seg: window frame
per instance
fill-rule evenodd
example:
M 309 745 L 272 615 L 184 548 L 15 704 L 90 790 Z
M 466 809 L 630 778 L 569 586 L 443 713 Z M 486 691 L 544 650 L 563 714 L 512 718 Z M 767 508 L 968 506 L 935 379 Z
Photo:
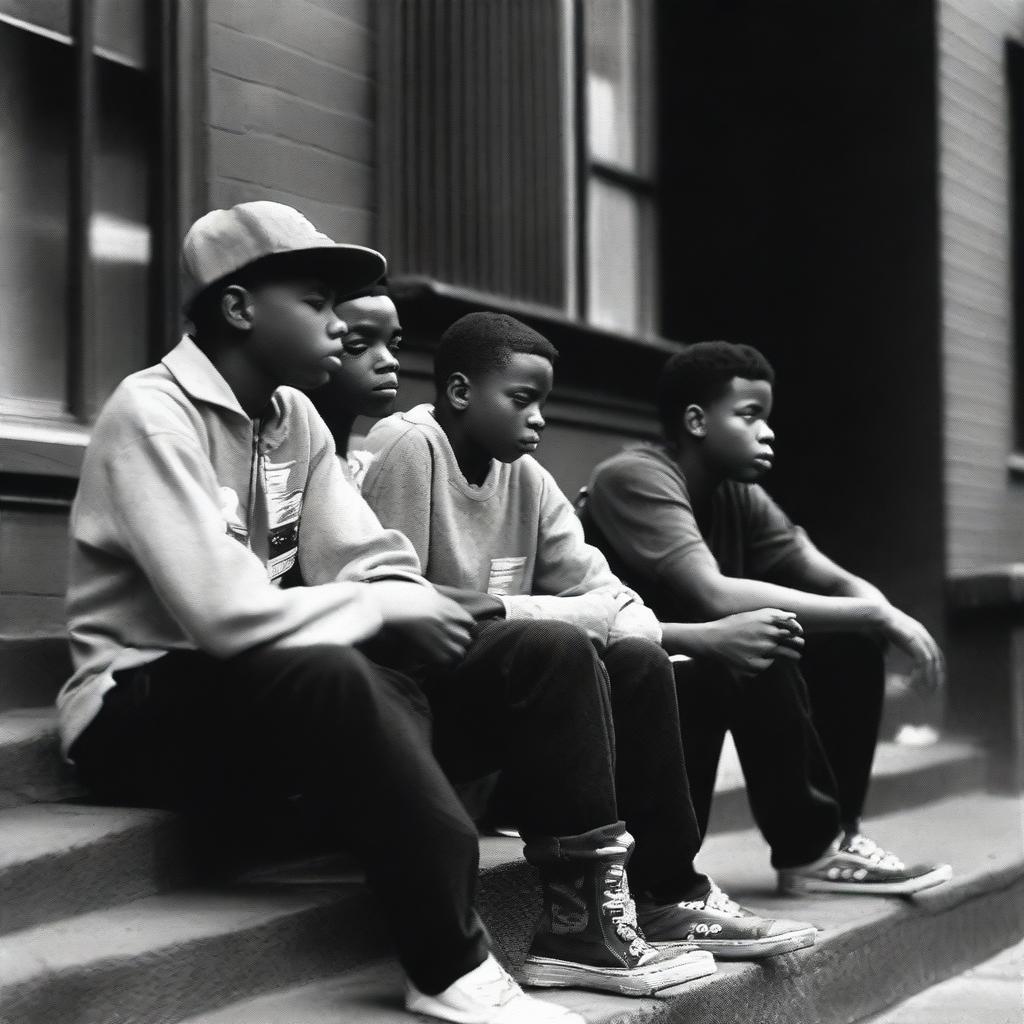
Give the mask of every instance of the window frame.
M 649 208 L 648 224 L 641 223 L 640 228 L 646 235 L 639 276 L 644 295 L 638 326 L 627 332 L 643 337 L 658 337 L 660 328 L 660 300 L 656 273 L 659 250 L 657 231 L 661 192 L 659 176 L 658 140 L 656 48 L 653 44 L 657 34 L 658 4 L 653 0 L 648 0 L 648 22 L 643 30 L 642 43 L 646 50 L 647 63 L 636 108 L 645 110 L 649 121 L 645 128 L 649 141 L 646 173 L 598 157 L 591 152 L 589 134 L 588 70 L 586 34 L 587 0 L 573 0 L 573 47 L 575 54 L 575 96 L 577 231 L 575 301 L 580 318 L 590 323 L 594 322 L 590 314 L 590 245 L 589 216 L 591 205 L 591 182 L 598 181 L 621 191 Z M 627 328 L 600 325 L 606 329 L 623 331 Z
M 70 0 L 70 38 L 45 27 L 0 14 L 0 21 L 17 30 L 36 33 L 72 49 L 74 92 L 69 99 L 74 127 L 68 162 L 69 203 L 67 227 L 68 277 L 64 300 L 67 312 L 63 400 L 0 399 L 0 477 L 13 473 L 47 476 L 76 476 L 99 403 L 92 367 L 96 358 L 96 345 L 89 233 L 93 214 L 93 166 L 97 154 L 98 80 L 99 60 L 138 66 L 96 46 L 96 5 L 94 0 Z M 196 55 L 191 29 L 197 18 L 193 0 L 147 0 L 145 34 L 146 66 L 138 72 L 151 77 L 155 98 L 150 172 L 152 176 L 147 221 L 150 232 L 150 263 L 148 269 L 147 362 L 160 358 L 177 339 L 180 305 L 177 263 L 183 176 L 194 187 L 194 175 L 187 163 L 188 139 L 183 147 L 177 128 L 195 111 L 198 93 L 191 84 L 191 63 L 182 58 Z M 191 109 L 183 110 L 183 96 Z

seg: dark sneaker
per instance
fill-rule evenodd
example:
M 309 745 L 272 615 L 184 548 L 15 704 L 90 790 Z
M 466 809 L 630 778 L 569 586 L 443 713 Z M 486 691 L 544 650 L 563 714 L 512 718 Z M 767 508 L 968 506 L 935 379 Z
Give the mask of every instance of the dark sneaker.
M 666 947 L 679 942 L 691 943 L 721 959 L 752 959 L 782 954 L 814 945 L 817 929 L 811 924 L 787 920 L 762 918 L 743 908 L 713 883 L 706 899 L 663 905 L 643 900 L 638 901 L 638 919 L 643 932 L 651 944 L 657 947 Z
M 622 857 L 617 862 L 595 861 L 588 865 L 570 865 L 563 878 L 544 878 L 544 913 L 520 975 L 524 984 L 542 987 L 573 987 L 594 989 L 634 996 L 652 995 L 715 972 L 714 957 L 692 945 L 680 944 L 661 950 L 647 942 L 637 924 L 635 903 L 631 900 Z
M 805 866 L 779 870 L 779 891 L 788 894 L 819 893 L 835 893 L 881 895 L 911 895 L 947 881 L 953 876 L 950 864 L 919 864 L 908 866 L 894 854 L 883 849 L 866 835 L 855 833 L 834 844 L 821 859 Z
M 583 1017 L 562 1007 L 536 999 L 526 994 L 491 954 L 484 962 L 435 996 L 421 993 L 410 981 L 406 982 L 406 1008 L 410 1011 L 462 1024 L 586 1024 Z

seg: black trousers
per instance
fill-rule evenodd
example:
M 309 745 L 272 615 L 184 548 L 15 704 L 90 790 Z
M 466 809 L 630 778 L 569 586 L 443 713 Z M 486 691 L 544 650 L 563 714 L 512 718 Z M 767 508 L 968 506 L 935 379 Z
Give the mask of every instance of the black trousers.
M 706 833 L 718 763 L 725 732 L 731 730 L 744 774 L 752 813 L 771 849 L 774 867 L 792 867 L 817 859 L 842 828 L 857 829 L 870 781 L 884 694 L 883 650 L 875 640 L 854 634 L 820 634 L 809 637 L 801 663 L 779 660 L 765 672 L 753 678 L 736 679 L 725 667 L 702 659 L 675 664 L 684 748 L 695 810 L 702 837 Z
M 326 830 L 356 853 L 393 929 L 401 963 L 421 990 L 436 993 L 484 960 L 488 938 L 473 908 L 478 862 L 478 835 L 447 779 L 499 767 L 518 802 L 518 823 L 526 834 L 573 836 L 619 820 L 615 789 L 614 733 L 608 680 L 583 632 L 557 622 L 497 622 L 480 625 L 467 656 L 458 667 L 418 683 L 399 672 L 379 666 L 355 649 L 327 646 L 296 650 L 255 650 L 224 660 L 198 652 L 172 652 L 148 665 L 119 674 L 99 713 L 69 751 L 85 781 L 105 799 L 178 808 L 207 821 L 262 816 L 296 800 L 324 815 Z M 693 832 L 650 859 L 657 869 L 691 871 Z M 648 827 L 644 842 L 657 840 Z
M 434 715 L 436 752 L 448 775 L 458 782 L 502 769 L 495 801 L 501 821 L 517 825 L 523 837 L 578 834 L 592 829 L 609 807 L 616 811 L 607 821 L 621 818 L 637 843 L 628 869 L 632 886 L 667 902 L 703 896 L 710 882 L 692 866 L 701 841 L 685 766 L 672 667 L 661 646 L 641 638 L 627 638 L 612 645 L 599 656 L 583 632 L 574 626 L 552 621 L 527 623 L 515 620 L 479 625 L 475 643 L 457 669 L 425 684 Z M 553 764 L 559 764 L 560 781 L 552 777 Z

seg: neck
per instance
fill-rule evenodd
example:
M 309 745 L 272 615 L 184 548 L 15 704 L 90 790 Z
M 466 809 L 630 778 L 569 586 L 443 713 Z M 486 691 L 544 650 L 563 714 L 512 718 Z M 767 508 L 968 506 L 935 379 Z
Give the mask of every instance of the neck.
M 241 345 L 215 345 L 204 350 L 209 359 L 231 388 L 242 408 L 251 419 L 257 419 L 264 413 L 279 382 L 270 379 L 256 367 L 244 356 Z
M 685 478 L 691 502 L 695 510 L 708 504 L 714 492 L 723 481 L 722 477 L 712 471 L 705 463 L 697 446 L 685 443 L 675 448 L 674 453 L 676 462 Z
M 435 418 L 448 438 L 461 473 L 469 484 L 479 486 L 485 481 L 490 468 L 492 458 L 462 432 L 460 421 L 445 403 L 440 402 L 435 405 Z
M 347 455 L 349 448 L 356 415 L 345 412 L 332 412 L 328 415 L 321 409 L 321 414 L 334 440 L 337 453 L 343 456 Z

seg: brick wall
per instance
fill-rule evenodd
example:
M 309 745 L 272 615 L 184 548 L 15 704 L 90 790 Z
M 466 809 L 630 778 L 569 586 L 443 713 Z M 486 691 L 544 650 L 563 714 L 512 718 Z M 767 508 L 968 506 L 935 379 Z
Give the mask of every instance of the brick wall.
M 939 0 L 939 72 L 940 194 L 945 422 L 945 485 L 947 512 L 947 555 L 950 572 L 958 576 L 986 563 L 1024 559 L 1024 483 L 1010 480 L 1006 463 L 1013 446 L 1013 395 L 1010 270 L 1008 113 L 1003 51 L 1006 36 L 1018 36 L 1024 21 L 1024 4 L 1017 0 Z
M 342 240 L 372 244 L 375 232 L 373 34 L 371 0 L 208 0 L 207 159 L 208 202 L 212 206 L 226 206 L 250 199 L 271 199 L 297 206 L 325 231 Z

